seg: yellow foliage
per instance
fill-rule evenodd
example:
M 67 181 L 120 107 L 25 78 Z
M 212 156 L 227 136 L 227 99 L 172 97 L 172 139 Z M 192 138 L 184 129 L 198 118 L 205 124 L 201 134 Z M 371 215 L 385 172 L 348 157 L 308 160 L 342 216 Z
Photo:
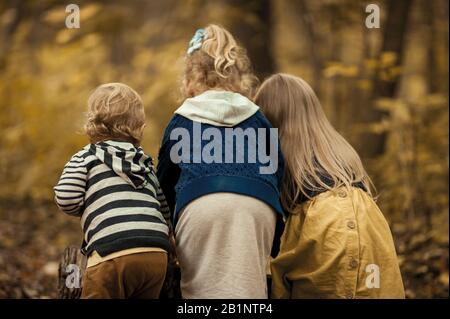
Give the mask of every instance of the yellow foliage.
M 397 61 L 398 58 L 396 53 L 395 52 L 385 51 L 387 52 L 382 52 L 380 56 L 380 66 L 383 68 L 392 67 L 396 65 Z
M 353 65 L 349 65 L 349 66 L 339 63 L 333 62 L 334 63 L 329 63 L 327 67 L 324 69 L 323 73 L 326 78 L 331 78 L 336 76 L 351 77 L 356 77 L 359 73 L 358 67 Z

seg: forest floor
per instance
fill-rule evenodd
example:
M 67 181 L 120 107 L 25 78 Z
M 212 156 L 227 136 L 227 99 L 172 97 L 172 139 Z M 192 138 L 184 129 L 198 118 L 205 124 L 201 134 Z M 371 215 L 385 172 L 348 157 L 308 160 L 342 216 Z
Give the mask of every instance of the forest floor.
M 48 203 L 33 204 L 30 200 L 26 204 L 0 201 L 0 298 L 55 298 L 57 294 L 57 283 L 59 259 L 65 247 L 69 245 L 76 245 L 81 242 L 81 233 L 77 218 L 68 217 L 58 211 L 54 204 Z M 405 227 L 401 225 L 394 225 L 393 227 L 407 298 L 448 298 L 448 287 L 449 283 L 448 264 L 449 259 L 448 244 L 448 236 L 443 239 L 436 239 L 433 235 L 429 235 L 420 227 Z
M 59 260 L 64 249 L 68 245 L 81 243 L 81 233 L 78 219 L 69 217 L 58 211 L 55 205 L 50 203 L 38 204 L 27 203 L 23 204 L 0 202 L 0 298 L 57 298 L 57 284 Z

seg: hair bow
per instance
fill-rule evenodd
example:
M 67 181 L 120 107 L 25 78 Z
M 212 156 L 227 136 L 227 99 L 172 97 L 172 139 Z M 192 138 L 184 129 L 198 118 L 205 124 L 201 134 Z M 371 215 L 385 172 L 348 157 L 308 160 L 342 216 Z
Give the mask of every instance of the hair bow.
M 206 33 L 204 29 L 198 29 L 191 40 L 190 39 L 189 46 L 187 52 L 188 55 L 190 55 L 196 50 L 200 49 L 204 40 L 206 39 Z

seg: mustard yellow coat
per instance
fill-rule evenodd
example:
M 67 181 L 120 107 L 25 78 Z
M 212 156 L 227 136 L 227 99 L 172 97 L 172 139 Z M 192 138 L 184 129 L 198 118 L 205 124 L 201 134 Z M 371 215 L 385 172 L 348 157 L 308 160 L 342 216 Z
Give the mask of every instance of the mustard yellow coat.
M 341 188 L 335 192 L 328 191 L 318 195 L 301 205 L 289 215 L 281 240 L 280 253 L 271 263 L 272 283 L 272 298 L 405 298 L 404 289 L 392 236 L 387 222 L 376 204 L 368 194 L 359 188 Z

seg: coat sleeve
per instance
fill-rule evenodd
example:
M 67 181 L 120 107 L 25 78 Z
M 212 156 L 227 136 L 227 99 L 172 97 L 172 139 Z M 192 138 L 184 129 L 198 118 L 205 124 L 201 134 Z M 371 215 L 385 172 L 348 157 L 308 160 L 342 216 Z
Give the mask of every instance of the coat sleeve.
M 159 201 L 160 205 L 160 211 L 164 218 L 171 231 L 173 229 L 171 221 L 171 215 L 169 207 L 165 196 L 160 186 L 157 190 L 157 200 Z
M 85 195 L 87 175 L 87 169 L 84 162 L 84 158 L 75 154 L 65 166 L 58 183 L 54 188 L 55 196 L 55 201 L 58 207 L 66 214 L 74 216 L 81 216 L 83 212 L 84 199 Z
M 170 140 L 170 134 L 175 123 L 173 119 L 172 119 L 165 131 L 159 152 L 158 158 L 157 173 L 156 173 L 161 186 L 162 192 L 165 196 L 168 208 L 172 212 L 174 212 L 176 200 L 176 196 L 175 187 L 178 181 L 180 174 L 180 169 L 178 165 L 172 162 L 170 155 L 170 151 L 174 141 Z

